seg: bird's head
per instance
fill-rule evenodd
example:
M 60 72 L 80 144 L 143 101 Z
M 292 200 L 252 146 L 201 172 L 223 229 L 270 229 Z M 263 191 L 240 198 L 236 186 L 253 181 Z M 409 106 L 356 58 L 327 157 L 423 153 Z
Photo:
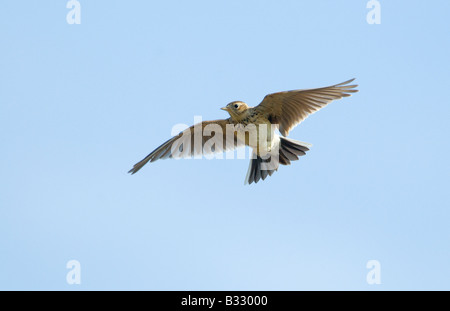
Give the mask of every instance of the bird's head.
M 227 111 L 233 119 L 234 118 L 238 118 L 242 116 L 246 111 L 248 109 L 248 105 L 246 103 L 239 101 L 235 101 L 228 104 L 228 105 L 220 109 Z

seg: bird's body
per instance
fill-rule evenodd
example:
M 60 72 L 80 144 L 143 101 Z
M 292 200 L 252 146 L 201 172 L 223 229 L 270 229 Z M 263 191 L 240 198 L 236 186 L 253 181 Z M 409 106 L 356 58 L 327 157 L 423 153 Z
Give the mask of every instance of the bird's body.
M 244 102 L 232 102 L 227 106 L 242 105 L 242 111 L 240 115 L 234 114 L 229 118 L 227 119 L 229 123 L 234 125 L 238 136 L 241 135 L 245 138 L 245 145 L 257 150 L 257 154 L 264 153 L 263 149 L 270 149 L 274 142 L 275 132 L 275 128 L 265 116 L 258 114 L 256 109 L 253 107 L 248 107 Z M 254 139 L 251 139 L 251 132 L 247 130 L 251 125 L 255 125 Z
M 128 172 L 133 174 L 140 170 L 146 163 L 162 159 L 180 157 L 190 157 L 197 154 L 221 152 L 245 145 L 253 149 L 253 153 L 246 179 L 248 183 L 256 182 L 269 176 L 278 169 L 279 164 L 286 165 L 304 155 L 311 145 L 290 139 L 285 137 L 291 129 L 304 120 L 307 116 L 323 107 L 333 100 L 348 96 L 357 90 L 353 89 L 358 85 L 347 85 L 354 79 L 328 87 L 314 89 L 298 90 L 268 94 L 257 107 L 249 107 L 245 102 L 235 101 L 222 108 L 230 114 L 230 118 L 221 120 L 205 121 L 192 126 L 166 142 L 156 149 L 136 165 Z M 276 134 L 277 128 L 282 136 Z

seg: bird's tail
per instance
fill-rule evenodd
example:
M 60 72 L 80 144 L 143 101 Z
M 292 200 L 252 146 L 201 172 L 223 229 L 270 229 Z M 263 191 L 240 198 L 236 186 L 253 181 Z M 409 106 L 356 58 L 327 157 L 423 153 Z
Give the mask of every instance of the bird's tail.
M 255 154 L 254 155 L 250 162 L 245 182 L 246 184 L 257 183 L 260 179 L 264 180 L 267 176 L 271 176 L 274 172 L 278 170 L 279 164 L 286 165 L 290 165 L 290 162 L 298 160 L 300 156 L 304 156 L 312 145 L 308 143 L 298 141 L 284 137 L 280 137 L 280 141 L 278 145 L 273 148 L 270 154 L 266 157 L 261 157 Z

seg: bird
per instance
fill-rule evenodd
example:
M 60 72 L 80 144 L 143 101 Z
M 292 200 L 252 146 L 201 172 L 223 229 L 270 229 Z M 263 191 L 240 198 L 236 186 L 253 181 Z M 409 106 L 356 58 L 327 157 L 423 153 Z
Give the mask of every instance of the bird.
M 278 170 L 279 165 L 290 165 L 291 161 L 296 161 L 310 150 L 311 144 L 295 140 L 287 137 L 290 131 L 308 117 L 333 101 L 349 96 L 358 91 L 355 84 L 350 84 L 356 79 L 352 79 L 341 83 L 325 87 L 309 89 L 301 89 L 274 93 L 266 95 L 260 104 L 254 107 L 249 107 L 244 101 L 234 101 L 221 108 L 229 113 L 229 118 L 209 121 L 203 121 L 192 126 L 181 132 L 165 142 L 154 150 L 143 159 L 134 165 L 128 173 L 135 174 L 146 164 L 160 159 L 192 157 L 223 152 L 244 146 L 250 146 L 252 154 L 245 179 L 246 184 L 258 183 L 259 180 L 264 180 Z

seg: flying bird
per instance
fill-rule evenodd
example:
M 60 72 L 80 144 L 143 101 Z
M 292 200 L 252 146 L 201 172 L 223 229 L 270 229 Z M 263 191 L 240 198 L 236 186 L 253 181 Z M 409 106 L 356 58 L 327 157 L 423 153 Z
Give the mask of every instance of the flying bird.
M 253 108 L 241 101 L 233 101 L 221 109 L 227 111 L 231 117 L 226 119 L 200 122 L 192 126 L 173 137 L 154 150 L 132 168 L 128 173 L 135 174 L 148 162 L 153 162 L 159 159 L 176 158 L 182 158 L 227 151 L 246 145 L 252 148 L 252 155 L 246 177 L 245 182 L 249 184 L 263 180 L 278 170 L 279 164 L 286 165 L 304 155 L 311 148 L 310 144 L 291 139 L 286 137 L 293 128 L 304 120 L 310 115 L 335 100 L 347 97 L 356 92 L 357 85 L 350 85 L 354 78 L 342 83 L 322 88 L 295 90 L 275 93 L 266 95 L 261 103 Z M 277 129 L 281 135 L 275 134 Z

